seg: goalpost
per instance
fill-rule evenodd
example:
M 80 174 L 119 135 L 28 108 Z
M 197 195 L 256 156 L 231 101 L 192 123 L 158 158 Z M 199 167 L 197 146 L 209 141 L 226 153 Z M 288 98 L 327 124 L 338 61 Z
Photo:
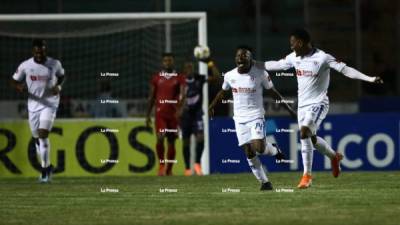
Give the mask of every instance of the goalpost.
M 42 38 L 49 39 L 50 55 L 60 59 L 66 69 L 69 79 L 76 80 L 76 86 L 63 88 L 63 93 L 72 99 L 72 103 L 85 106 L 92 99 L 96 97 L 99 85 L 93 79 L 103 72 L 116 72 L 122 75 L 120 81 L 111 83 L 112 93 L 121 99 L 121 104 L 125 106 L 121 110 L 123 116 L 143 116 L 145 110 L 144 105 L 148 92 L 148 84 L 151 74 L 158 70 L 160 66 L 161 54 L 164 50 L 170 48 L 176 54 L 176 65 L 179 71 L 182 63 L 193 55 L 193 48 L 197 45 L 207 46 L 207 18 L 205 12 L 170 12 L 166 13 L 105 13 L 83 14 L 16 14 L 0 15 L 0 47 L 2 51 L 0 55 L 0 73 L 5 74 L 12 74 L 20 61 L 30 55 L 30 46 L 32 38 Z M 209 174 L 209 152 L 208 87 L 206 82 L 203 91 L 204 96 L 203 101 L 205 139 L 205 147 L 202 159 L 202 166 L 205 174 Z M 8 91 L 8 76 L 0 76 L 0 102 L 14 102 L 20 100 L 20 96 Z M 198 69 L 200 74 L 207 74 L 208 69 L 206 63 L 199 63 Z M 8 112 L 1 112 L 3 118 Z M 135 106 L 129 108 L 129 104 Z

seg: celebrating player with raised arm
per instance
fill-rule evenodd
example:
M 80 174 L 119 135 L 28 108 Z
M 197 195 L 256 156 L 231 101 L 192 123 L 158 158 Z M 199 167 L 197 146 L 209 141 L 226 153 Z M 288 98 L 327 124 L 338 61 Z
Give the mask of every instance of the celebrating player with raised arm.
M 261 183 L 261 190 L 272 190 L 272 185 L 269 181 L 266 175 L 263 167 L 257 155 L 273 155 L 279 160 L 284 158 L 283 154 L 277 146 L 277 145 L 266 142 L 264 130 L 265 123 L 264 116 L 265 113 L 263 105 L 263 88 L 268 89 L 275 99 L 282 100 L 282 97 L 274 87 L 272 82 L 268 74 L 264 69 L 253 66 L 251 49 L 245 46 L 241 46 L 237 48 L 235 60 L 237 67 L 225 74 L 222 89 L 216 96 L 209 107 L 209 113 L 212 117 L 214 106 L 224 98 L 231 88 L 233 96 L 234 117 L 237 139 L 238 137 L 238 145 L 243 148 L 247 157 L 248 163 L 254 175 Z M 292 116 L 296 117 L 296 113 L 286 103 L 285 106 Z
M 329 108 L 329 100 L 327 94 L 331 68 L 350 78 L 376 83 L 384 83 L 380 77 L 370 77 L 365 75 L 341 62 L 338 61 L 332 56 L 319 49 L 313 47 L 309 33 L 305 29 L 300 29 L 293 32 L 290 36 L 290 45 L 293 52 L 282 59 L 278 61 L 256 62 L 257 67 L 264 68 L 271 71 L 278 70 L 285 70 L 294 67 L 296 71 L 298 86 L 298 123 L 300 131 L 301 147 L 304 171 L 303 175 L 297 188 L 307 188 L 311 186 L 312 182 L 311 169 L 312 171 L 313 147 L 331 159 L 332 171 L 334 177 L 338 177 L 340 173 L 340 162 L 343 157 L 340 153 L 334 151 L 324 139 L 318 137 L 316 133 L 322 121 L 326 116 Z
M 172 175 L 172 170 L 175 159 L 176 152 L 175 147 L 175 143 L 178 133 L 178 119 L 182 104 L 184 101 L 184 91 L 185 81 L 184 77 L 176 72 L 174 68 L 174 55 L 171 53 L 164 53 L 162 56 L 162 70 L 159 72 L 153 75 L 150 85 L 150 89 L 148 101 L 148 106 L 146 114 L 146 126 L 150 126 L 151 121 L 150 116 L 154 104 L 155 102 L 155 126 L 157 137 L 156 149 L 159 160 L 159 165 L 158 176 Z M 167 160 L 165 160 L 164 142 L 166 136 L 168 144 Z
M 38 181 L 46 183 L 50 181 L 52 171 L 52 167 L 50 163 L 50 143 L 48 137 L 49 132 L 53 125 L 60 99 L 61 86 L 64 81 L 64 70 L 59 60 L 57 60 L 47 56 L 46 52 L 47 48 L 45 40 L 37 39 L 33 41 L 32 57 L 21 63 L 12 78 L 11 82 L 18 92 L 23 92 L 27 88 L 28 96 L 29 123 L 33 138 L 35 139 L 35 144 L 37 153 L 41 161 L 42 171 Z

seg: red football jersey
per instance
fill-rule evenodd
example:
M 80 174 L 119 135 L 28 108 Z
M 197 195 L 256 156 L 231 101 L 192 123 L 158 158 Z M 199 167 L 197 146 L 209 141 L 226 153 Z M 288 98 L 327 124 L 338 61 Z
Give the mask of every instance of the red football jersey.
M 163 71 L 161 71 L 155 74 L 154 74 L 150 84 L 154 87 L 155 93 L 155 99 L 156 101 L 155 106 L 156 112 L 156 116 L 163 116 L 168 117 L 175 116 L 176 111 L 179 100 L 180 88 L 181 85 L 185 85 L 185 80 L 184 76 L 175 72 L 171 73 L 167 73 Z

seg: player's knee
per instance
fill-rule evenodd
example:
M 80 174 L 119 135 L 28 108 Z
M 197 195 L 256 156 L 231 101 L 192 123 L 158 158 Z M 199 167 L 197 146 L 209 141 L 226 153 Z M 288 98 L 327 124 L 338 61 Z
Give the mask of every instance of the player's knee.
M 183 146 L 183 147 L 187 147 L 190 146 L 190 138 L 183 138 L 182 142 Z
M 251 148 L 255 151 L 253 152 L 263 153 L 265 149 L 265 145 L 263 141 L 264 140 L 256 140 L 251 143 Z
M 204 137 L 203 133 L 198 133 L 196 136 L 196 141 L 199 142 L 203 142 L 204 141 Z
M 312 135 L 314 136 L 311 136 L 311 140 L 314 146 L 315 146 L 317 142 L 317 139 L 316 135 Z
M 159 134 L 158 136 L 157 134 L 157 142 L 159 143 L 163 143 L 164 139 L 164 135 Z
M 247 158 L 250 159 L 254 158 L 256 156 L 256 152 L 250 149 L 246 151 L 245 150 Z
M 38 129 L 38 134 L 39 138 L 43 139 L 44 138 L 48 138 L 49 131 L 44 129 Z
M 170 135 L 172 136 L 167 136 L 167 140 L 168 144 L 175 144 L 176 136 L 174 136 Z
M 311 131 L 308 127 L 302 126 L 300 130 L 300 138 L 303 139 L 309 138 L 311 135 Z
M 242 148 L 244 148 L 245 153 L 247 157 L 248 158 L 250 159 L 255 157 L 256 155 L 256 153 L 250 146 L 246 145 Z

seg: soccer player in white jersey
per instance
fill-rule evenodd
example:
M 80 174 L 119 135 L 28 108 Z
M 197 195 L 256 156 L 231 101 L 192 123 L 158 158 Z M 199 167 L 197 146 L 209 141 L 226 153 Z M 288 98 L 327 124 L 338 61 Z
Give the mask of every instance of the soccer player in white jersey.
M 376 83 L 384 83 L 380 77 L 370 77 L 365 75 L 341 62 L 338 61 L 332 56 L 319 49 L 313 47 L 309 33 L 305 29 L 300 29 L 293 32 L 290 36 L 290 45 L 293 52 L 282 59 L 278 61 L 256 62 L 257 67 L 264 68 L 269 71 L 284 70 L 294 67 L 296 71 L 298 86 L 298 123 L 300 131 L 301 150 L 303 162 L 304 172 L 300 182 L 297 188 L 307 188 L 311 186 L 312 182 L 312 175 L 313 147 L 331 159 L 332 171 L 334 177 L 338 177 L 340 173 L 340 165 L 343 155 L 334 151 L 328 143 L 322 138 L 317 135 L 317 131 L 321 123 L 328 113 L 329 105 L 329 100 L 327 94 L 330 76 L 330 69 L 333 69 L 350 78 Z
M 281 100 L 282 96 L 274 87 L 272 82 L 267 72 L 263 69 L 253 66 L 252 54 L 250 48 L 243 46 L 237 48 L 235 60 L 237 67 L 225 74 L 222 89 L 216 96 L 209 107 L 209 113 L 212 117 L 214 106 L 224 98 L 228 93 L 231 88 L 233 96 L 234 117 L 237 139 L 238 137 L 238 144 L 245 152 L 249 166 L 257 179 L 261 184 L 261 190 L 272 190 L 272 185 L 267 177 L 258 155 L 273 155 L 279 160 L 284 158 L 283 154 L 276 144 L 266 143 L 264 129 L 265 123 L 264 117 L 265 113 L 263 105 L 263 88 L 268 89 L 274 98 Z M 296 114 L 289 105 L 285 104 L 286 109 L 290 112 L 292 116 L 296 117 Z
M 52 167 L 50 163 L 50 145 L 48 137 L 49 131 L 51 130 L 56 114 L 57 109 L 59 104 L 61 87 L 64 81 L 64 70 L 59 60 L 57 60 L 47 56 L 46 52 L 47 48 L 45 40 L 35 39 L 33 42 L 32 51 L 33 57 L 30 58 L 21 63 L 12 78 L 11 82 L 18 92 L 24 92 L 26 88 L 28 95 L 28 101 L 29 123 L 33 138 L 35 139 L 35 144 L 37 153 L 40 159 L 42 170 L 38 181 L 45 183 L 50 181 L 52 171 Z

